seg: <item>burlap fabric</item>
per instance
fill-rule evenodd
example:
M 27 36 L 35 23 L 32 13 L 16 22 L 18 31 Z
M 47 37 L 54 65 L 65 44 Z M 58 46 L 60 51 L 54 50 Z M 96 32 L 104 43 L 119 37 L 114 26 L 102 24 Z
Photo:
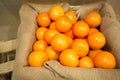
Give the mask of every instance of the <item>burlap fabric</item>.
M 83 68 L 77 68 L 67 67 L 62 65 L 58 62 L 54 60 L 45 62 L 43 67 L 32 67 L 28 66 L 27 59 L 29 54 L 32 50 L 32 45 L 36 39 L 35 38 L 35 31 L 38 27 L 36 21 L 36 17 L 38 12 L 43 11 L 48 11 L 51 5 L 47 4 L 33 3 L 28 2 L 24 4 L 23 4 L 20 10 L 20 15 L 21 21 L 18 32 L 17 40 L 18 44 L 17 45 L 15 63 L 14 68 L 12 76 L 12 80 L 120 80 L 120 48 L 119 50 L 120 46 L 120 24 L 116 18 L 116 16 L 113 9 L 112 8 L 109 4 L 105 2 L 101 2 L 89 4 L 85 5 L 71 6 L 66 3 L 60 3 L 60 5 L 62 5 L 65 10 L 69 10 L 68 9 L 76 11 L 78 18 L 83 19 L 88 12 L 93 10 L 98 11 L 101 13 L 102 17 L 102 22 L 100 26 L 100 30 L 103 32 L 107 39 L 107 43 L 106 45 L 108 50 L 112 52 L 115 56 L 117 60 L 117 68 L 115 69 L 107 69 L 95 68 L 91 69 Z

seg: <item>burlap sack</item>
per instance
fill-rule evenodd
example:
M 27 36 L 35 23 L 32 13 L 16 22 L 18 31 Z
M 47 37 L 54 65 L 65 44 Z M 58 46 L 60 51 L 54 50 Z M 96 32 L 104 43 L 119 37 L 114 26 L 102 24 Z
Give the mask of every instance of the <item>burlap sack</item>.
M 19 27 L 17 39 L 18 45 L 17 43 L 16 56 L 15 63 L 13 72 L 12 76 L 12 80 L 120 80 L 120 56 L 120 43 L 119 45 L 120 38 L 119 33 L 120 35 L 120 23 L 117 21 L 116 16 L 111 6 L 105 2 L 100 2 L 91 4 L 75 6 L 70 6 L 66 3 L 61 3 L 65 10 L 69 10 L 68 9 L 76 11 L 78 18 L 83 19 L 88 12 L 91 11 L 95 10 L 100 12 L 102 16 L 102 22 L 100 28 L 101 31 L 103 32 L 107 39 L 107 45 L 106 43 L 108 50 L 109 50 L 115 54 L 117 61 L 117 68 L 115 69 L 107 69 L 95 68 L 91 69 L 83 68 L 77 68 L 67 67 L 62 65 L 58 62 L 54 60 L 45 62 L 43 67 L 32 67 L 28 66 L 27 59 L 27 58 L 29 54 L 32 50 L 32 45 L 36 39 L 35 38 L 35 31 L 38 27 L 36 23 L 36 17 L 38 12 L 43 11 L 48 11 L 48 9 L 53 5 L 45 4 L 44 5 L 37 2 L 38 3 L 27 3 L 23 4 L 20 10 L 20 13 L 21 23 Z

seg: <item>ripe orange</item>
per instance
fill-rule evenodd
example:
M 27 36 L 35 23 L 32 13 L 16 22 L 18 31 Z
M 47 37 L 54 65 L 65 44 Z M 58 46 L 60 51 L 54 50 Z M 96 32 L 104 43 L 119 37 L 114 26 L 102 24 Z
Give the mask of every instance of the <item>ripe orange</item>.
M 80 56 L 78 57 L 83 57 L 87 55 L 89 51 L 89 46 L 86 40 L 84 39 L 75 39 L 72 44 L 71 47 L 71 48 L 76 50 L 78 55 Z
M 105 43 L 106 43 L 106 39 L 103 33 L 101 32 L 95 32 L 95 33 L 88 35 L 87 40 L 89 45 L 91 49 L 102 49 L 100 48 L 104 47 Z
M 47 55 L 49 60 L 58 60 L 59 56 L 57 52 L 53 50 L 51 46 L 48 46 L 45 51 Z
M 70 29 L 70 30 L 64 33 L 64 34 L 73 39 L 74 39 L 74 36 L 72 32 L 72 29 Z
M 96 55 L 97 54 L 103 51 L 99 49 L 97 50 L 89 50 L 88 57 L 89 57 L 93 60 Z
M 36 34 L 35 34 L 37 39 L 39 40 L 43 40 L 44 39 L 44 35 L 45 31 L 49 30 L 48 29 L 44 27 L 41 27 L 36 30 Z
M 55 21 L 55 23 L 56 29 L 60 32 L 66 32 L 70 30 L 72 26 L 72 23 L 69 18 L 68 18 L 64 16 L 60 17 Z
M 55 29 L 48 29 L 44 34 L 44 39 L 49 45 L 51 43 L 52 39 L 55 35 L 59 33 L 60 32 Z
M 56 35 L 52 38 L 51 44 L 51 48 L 52 46 L 53 50 L 58 51 L 62 51 L 68 48 L 69 46 L 69 42 L 70 44 L 68 37 L 65 35 L 61 33 L 60 33 Z
M 89 31 L 88 35 L 89 35 L 95 32 L 99 32 L 100 31 L 96 28 L 90 28 Z
M 61 6 L 57 5 L 55 5 L 51 7 L 49 11 L 49 15 L 52 20 L 54 21 L 58 19 L 59 17 L 64 15 L 64 10 Z
M 116 67 L 116 62 L 115 58 L 113 54 L 107 51 L 103 51 L 101 52 L 97 54 L 96 53 L 96 57 L 95 55 L 93 62 L 94 60 L 95 67 L 99 68 L 103 68 L 112 69 Z
M 93 11 L 89 13 L 88 13 L 85 18 L 85 20 L 88 24 L 90 27 L 98 27 L 100 25 L 101 21 L 101 16 L 98 12 L 94 11 Z
M 78 66 L 79 62 L 79 57 L 74 49 L 68 49 L 64 50 L 60 55 L 59 58 L 60 63 L 65 66 L 76 67 Z
M 86 68 L 94 68 L 94 64 L 92 60 L 92 59 L 87 56 L 80 58 L 79 63 L 79 67 Z
M 71 11 L 67 11 L 65 14 L 65 16 L 69 18 L 73 25 L 74 24 L 75 24 L 77 20 L 77 18 L 75 12 Z
M 69 47 L 70 48 L 74 40 L 72 38 L 68 37 Z
M 43 63 L 48 60 L 48 56 L 47 55 L 44 51 L 40 50 L 41 51 L 32 51 L 28 57 L 28 62 L 30 66 L 37 67 L 43 66 Z
M 89 27 L 87 23 L 81 20 L 82 21 L 77 21 L 74 25 L 72 29 L 73 33 L 73 35 L 74 35 L 79 38 L 83 38 L 87 36 L 89 32 Z
M 49 25 L 51 22 L 51 20 L 47 12 L 40 12 L 37 17 L 37 22 L 41 27 L 45 27 L 49 26 Z
M 55 24 L 55 22 L 53 22 L 49 25 L 49 29 L 56 29 Z
M 48 45 L 44 40 L 38 40 L 40 41 L 36 41 L 33 45 L 33 50 L 37 51 L 38 50 L 45 50 Z

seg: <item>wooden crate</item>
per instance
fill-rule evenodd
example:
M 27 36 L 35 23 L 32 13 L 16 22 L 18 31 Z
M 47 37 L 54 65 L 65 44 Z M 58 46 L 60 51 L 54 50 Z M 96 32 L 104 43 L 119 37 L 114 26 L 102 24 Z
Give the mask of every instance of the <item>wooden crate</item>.
M 0 80 L 10 80 L 12 71 L 13 71 L 14 61 L 15 57 L 16 43 L 16 39 L 12 40 L 6 41 L 0 41 Z

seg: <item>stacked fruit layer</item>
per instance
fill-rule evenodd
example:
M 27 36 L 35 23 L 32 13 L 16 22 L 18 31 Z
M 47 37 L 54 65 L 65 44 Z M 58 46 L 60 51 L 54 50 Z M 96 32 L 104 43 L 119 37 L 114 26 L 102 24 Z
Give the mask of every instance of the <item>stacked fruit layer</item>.
M 66 11 L 66 13 L 62 7 L 58 5 L 55 5 L 50 8 L 49 12 L 40 12 L 36 18 L 36 21 L 39 27 L 38 28 L 36 31 L 36 37 L 37 41 L 34 42 L 33 46 L 33 50 L 28 57 L 28 62 L 30 66 L 33 66 L 38 67 L 43 66 L 44 62 L 50 60 L 56 60 L 62 64 L 62 65 L 72 67 L 94 68 L 111 68 L 111 69 L 116 67 L 116 60 L 113 54 L 110 52 L 103 50 L 103 46 L 104 47 L 106 43 L 106 39 L 104 35 L 99 29 L 99 28 L 101 21 L 101 16 L 98 12 L 94 11 L 90 12 L 86 15 L 85 19 L 81 20 L 77 19 L 75 12 L 71 11 Z

